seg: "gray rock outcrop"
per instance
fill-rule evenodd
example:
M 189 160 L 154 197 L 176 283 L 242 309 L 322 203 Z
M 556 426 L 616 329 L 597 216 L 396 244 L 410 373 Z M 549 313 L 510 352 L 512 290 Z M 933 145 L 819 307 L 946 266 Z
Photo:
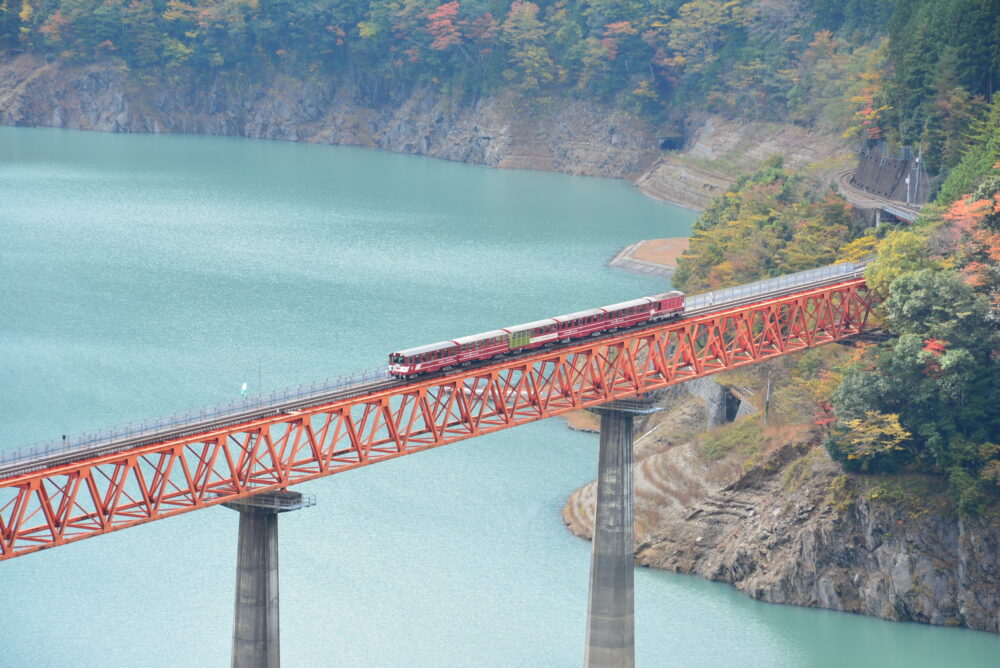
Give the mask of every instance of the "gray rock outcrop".
M 635 543 L 637 564 L 728 582 L 752 597 L 770 602 L 846 611 L 888 619 L 961 626 L 1000 634 L 1000 519 L 994 515 L 972 518 L 956 515 L 941 490 L 940 481 L 927 478 L 883 478 L 845 475 L 820 446 L 789 445 L 744 464 L 727 457 L 717 460 L 705 457 L 695 442 L 637 446 L 635 461 Z M 594 495 L 590 484 L 572 493 L 562 514 L 572 533 L 589 539 Z M 701 399 L 688 398 L 686 418 L 689 427 L 705 420 Z
M 455 101 L 427 87 L 414 89 L 391 104 L 370 104 L 365 93 L 349 81 L 308 80 L 275 73 L 255 81 L 239 75 L 219 76 L 206 82 L 151 80 L 134 77 L 122 63 L 111 62 L 83 66 L 44 62 L 39 56 L 22 55 L 0 59 L 0 125 L 54 127 L 113 132 L 176 133 L 223 135 L 318 143 L 366 146 L 503 168 L 530 168 L 618 178 L 636 175 L 653 163 L 658 154 L 655 127 L 623 111 L 600 103 L 579 100 L 531 109 L 505 96 Z

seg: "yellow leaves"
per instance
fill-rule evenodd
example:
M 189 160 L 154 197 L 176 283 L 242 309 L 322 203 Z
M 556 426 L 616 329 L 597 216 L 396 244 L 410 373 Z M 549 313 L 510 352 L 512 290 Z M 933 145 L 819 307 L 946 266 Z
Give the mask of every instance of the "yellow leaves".
M 634 35 L 638 32 L 629 21 L 622 21 L 620 22 L 610 23 L 605 25 L 604 37 L 612 37 L 620 35 Z
M 669 28 L 670 36 L 668 42 L 671 49 L 684 58 L 683 62 L 674 62 L 675 65 L 687 64 L 693 71 L 700 71 L 718 58 L 718 52 L 731 28 L 742 21 L 742 10 L 738 1 L 734 0 L 724 4 L 715 0 L 693 0 L 679 7 L 677 17 L 670 21 Z
M 980 478 L 987 482 L 993 482 L 1000 488 L 1000 460 L 994 460 L 987 463 L 980 472 Z
M 34 12 L 30 2 L 30 0 L 23 0 L 21 9 L 18 15 L 22 23 L 29 23 Z
M 658 97 L 655 91 L 651 89 L 650 82 L 649 80 L 644 79 L 639 82 L 637 87 L 632 92 L 632 94 L 638 97 L 653 99 L 657 99 Z
M 899 422 L 899 414 L 886 414 L 875 411 L 866 411 L 864 417 L 845 421 L 843 425 L 848 431 L 842 436 L 847 452 L 848 459 L 870 459 L 876 456 L 904 450 L 904 443 L 910 439 L 911 435 Z
M 814 33 L 813 39 L 808 46 L 814 51 L 825 52 L 828 56 L 836 50 L 837 46 L 832 31 L 825 29 Z
M 875 290 L 885 297 L 889 295 L 889 288 L 893 281 L 904 273 L 935 267 L 934 263 L 929 257 L 928 240 L 924 233 L 914 230 L 897 230 L 890 233 L 879 246 L 879 256 L 866 270 L 865 275 L 868 286 Z
M 373 22 L 362 21 L 357 24 L 359 36 L 363 39 L 369 39 L 378 34 L 378 28 Z
M 163 14 L 163 18 L 168 21 L 193 20 L 196 11 L 193 6 L 179 0 L 169 0 Z
M 863 236 L 852 241 L 843 247 L 838 256 L 836 263 L 849 262 L 858 262 L 875 254 L 879 243 L 879 238 L 872 236 Z
M 799 75 L 798 70 L 794 69 L 779 69 L 778 74 L 790 82 L 794 84 L 801 82 L 801 77 Z

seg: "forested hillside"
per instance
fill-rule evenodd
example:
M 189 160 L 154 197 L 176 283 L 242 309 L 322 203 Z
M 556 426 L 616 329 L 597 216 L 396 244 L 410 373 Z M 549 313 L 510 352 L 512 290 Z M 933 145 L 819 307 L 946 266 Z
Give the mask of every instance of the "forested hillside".
M 393 88 L 428 83 L 465 95 L 506 87 L 539 96 L 557 92 L 614 98 L 650 113 L 663 113 L 668 102 L 684 101 L 721 110 L 814 117 L 819 99 L 834 99 L 848 73 L 868 67 L 869 52 L 891 13 L 891 0 L 843 3 L 830 0 L 783 2 L 763 0 L 658 0 L 654 2 L 486 0 L 439 2 L 435 0 L 320 0 L 312 2 L 275 0 L 3 0 L 0 38 L 6 48 L 42 50 L 64 60 L 93 60 L 116 55 L 138 70 L 161 67 L 203 73 L 277 68 L 323 76 L 354 76 L 382 95 L 390 95 Z
M 606 99 L 651 119 L 683 119 L 692 109 L 850 130 L 864 137 L 925 146 L 927 165 L 933 173 L 957 165 L 964 138 L 1000 80 L 1000 4 L 986 0 L 714 0 L 630 2 L 619 0 L 466 0 L 313 0 L 1 0 L 0 5 L 0 47 L 41 52 L 65 62 L 123 58 L 136 73 L 165 72 L 184 77 L 283 71 L 315 78 L 351 78 L 373 104 L 389 103 L 415 86 L 430 85 L 461 99 L 506 88 L 541 104 L 557 95 Z
M 781 371 L 777 407 L 789 424 L 813 423 L 813 434 L 849 472 L 929 474 L 949 490 L 954 506 L 973 515 L 1000 503 L 1000 308 L 1000 103 L 999 99 L 966 142 L 958 164 L 933 205 L 912 225 L 900 224 L 866 228 L 838 196 L 785 171 L 777 160 L 742 180 L 704 212 L 695 224 L 690 249 L 681 259 L 674 283 L 689 292 L 724 287 L 830 262 L 879 255 L 866 272 L 867 283 L 885 299 L 878 313 L 895 338 L 884 343 L 833 352 Z

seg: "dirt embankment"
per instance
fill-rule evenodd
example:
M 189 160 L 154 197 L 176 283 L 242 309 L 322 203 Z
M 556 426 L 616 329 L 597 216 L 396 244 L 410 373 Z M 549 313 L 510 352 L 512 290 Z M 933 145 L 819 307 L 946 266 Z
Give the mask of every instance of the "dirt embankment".
M 758 168 L 763 161 L 775 155 L 783 155 L 785 167 L 805 171 L 821 181 L 833 181 L 838 173 L 852 164 L 855 158 L 851 147 L 841 137 L 819 134 L 814 130 L 795 125 L 754 121 L 724 119 L 716 116 L 708 116 L 694 126 L 684 151 L 664 153 L 634 181 L 649 196 L 697 209 L 703 209 L 717 196 L 722 194 L 740 176 Z
M 678 259 L 689 246 L 689 237 L 684 237 L 644 240 L 630 245 L 623 249 L 609 262 L 609 266 L 616 267 L 638 273 L 646 273 L 668 277 L 672 276 L 676 270 Z

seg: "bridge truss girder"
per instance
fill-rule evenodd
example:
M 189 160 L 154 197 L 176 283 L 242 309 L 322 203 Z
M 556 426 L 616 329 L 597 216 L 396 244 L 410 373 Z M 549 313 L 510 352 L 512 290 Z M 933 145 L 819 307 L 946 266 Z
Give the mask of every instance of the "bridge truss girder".
M 868 326 L 875 297 L 859 278 L 793 295 L 668 322 L 650 328 L 580 342 L 363 395 L 226 428 L 82 460 L 0 480 L 0 561 L 21 555 L 305 481 L 619 399 L 630 398 L 677 383 L 843 339 L 863 332 Z

